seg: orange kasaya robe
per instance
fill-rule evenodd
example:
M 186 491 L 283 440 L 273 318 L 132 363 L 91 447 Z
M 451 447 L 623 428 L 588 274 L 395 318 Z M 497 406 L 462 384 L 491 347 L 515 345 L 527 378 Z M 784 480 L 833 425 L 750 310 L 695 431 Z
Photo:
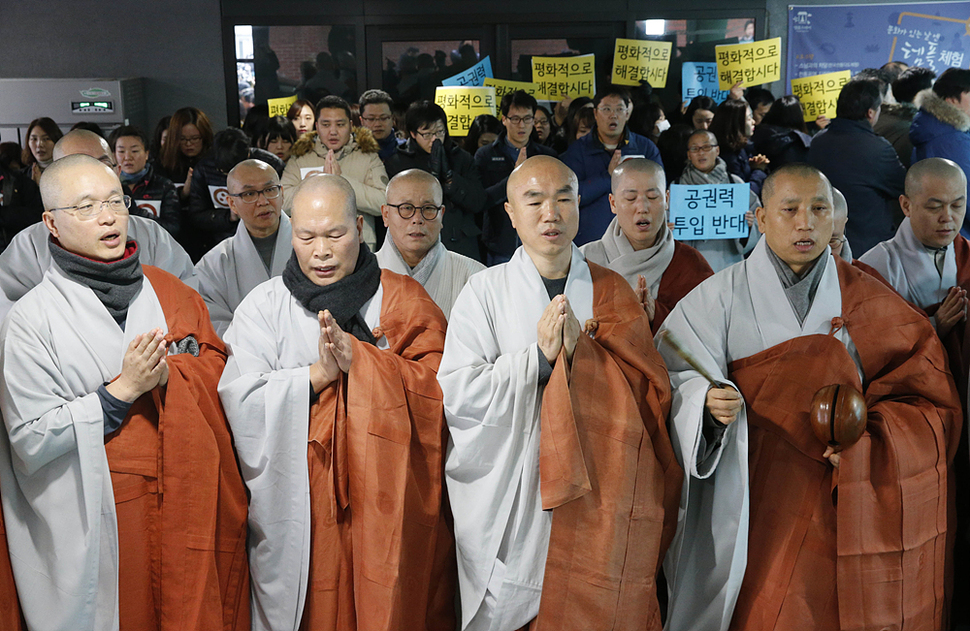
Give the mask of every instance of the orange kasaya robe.
M 832 335 L 805 335 L 730 364 L 730 376 L 745 396 L 749 429 L 750 525 L 747 567 L 731 626 L 731 630 L 818 630 L 944 629 L 945 616 L 945 571 L 947 563 L 949 465 L 954 456 L 962 424 L 959 399 L 939 341 L 925 317 L 867 275 L 840 260 L 837 264 L 842 296 L 842 319 L 835 318 L 832 330 L 845 325 L 862 361 L 863 382 L 845 346 Z M 839 470 L 821 457 L 825 448 L 808 425 L 811 400 L 817 390 L 832 383 L 851 384 L 864 393 L 868 409 L 867 429 L 859 442 L 842 452 Z
M 593 319 L 585 325 L 596 340 L 581 334 L 570 366 L 562 354 L 544 391 L 541 411 L 540 468 L 543 510 L 552 510 L 552 524 L 539 611 L 531 630 L 582 631 L 593 629 L 662 629 L 655 581 L 667 549 L 675 533 L 683 473 L 676 460 L 666 426 L 671 394 L 666 368 L 653 345 L 648 320 L 626 281 L 617 274 L 590 262 L 593 285 Z
M 457 582 L 457 566 L 449 511 L 442 491 L 444 483 L 444 450 L 447 437 L 441 392 L 435 377 L 443 349 L 446 322 L 442 313 L 415 280 L 384 270 L 380 273 L 383 291 L 380 326 L 374 337 L 385 336 L 390 346 L 387 351 L 354 339 L 352 370 L 322 392 L 310 412 L 308 458 L 311 504 L 311 543 L 307 598 L 301 625 L 302 630 L 406 630 L 453 631 L 456 627 L 455 590 Z
M 655 334 L 678 302 L 703 281 L 714 274 L 712 269 L 701 253 L 694 248 L 679 241 L 675 241 L 673 257 L 663 274 L 655 301 L 655 312 L 653 320 L 650 324 L 651 332 Z

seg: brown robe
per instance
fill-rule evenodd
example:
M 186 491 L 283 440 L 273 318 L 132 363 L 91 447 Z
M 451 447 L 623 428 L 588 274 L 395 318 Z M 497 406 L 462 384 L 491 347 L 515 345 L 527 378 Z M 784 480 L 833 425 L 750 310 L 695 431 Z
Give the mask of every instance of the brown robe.
M 374 336 L 387 336 L 389 351 L 354 339 L 352 371 L 324 390 L 310 412 L 308 455 L 311 501 L 311 550 L 307 597 L 301 629 L 453 631 L 456 627 L 455 593 L 457 569 L 450 515 L 443 494 L 446 433 L 441 392 L 435 377 L 443 349 L 446 321 L 440 310 L 415 280 L 383 269 L 381 276 L 383 291 L 380 326 Z
M 7 631 L 24 631 L 27 627 L 23 619 L 19 604 L 16 587 L 9 558 L 8 547 L 2 511 L 0 511 L 0 629 Z
M 679 241 L 674 241 L 674 254 L 667 268 L 662 275 L 655 302 L 655 312 L 653 320 L 650 324 L 651 331 L 654 335 L 660 328 L 666 318 L 678 302 L 703 281 L 714 274 L 712 269 L 701 253 L 694 248 Z
M 865 378 L 862 384 L 847 348 L 832 335 L 805 335 L 730 364 L 730 376 L 745 396 L 749 429 L 750 516 L 748 564 L 730 629 L 750 631 L 769 629 L 792 631 L 824 630 L 943 629 L 948 518 L 948 466 L 954 455 L 962 423 L 959 399 L 939 341 L 926 319 L 871 277 L 840 260 L 837 264 L 843 301 L 842 318 L 834 318 L 832 327 L 846 326 L 861 358 Z M 822 457 L 825 446 L 813 435 L 808 418 L 812 397 L 819 388 L 834 383 L 851 383 L 864 393 L 868 409 L 868 428 L 860 441 L 842 452 L 839 470 Z
M 541 494 L 544 510 L 552 510 L 552 525 L 539 612 L 531 630 L 582 631 L 593 629 L 662 629 L 655 582 L 662 561 L 675 532 L 683 473 L 676 460 L 666 426 L 671 394 L 666 369 L 652 342 L 649 323 L 627 282 L 619 274 L 589 263 L 593 284 L 593 319 L 586 324 L 596 340 L 581 334 L 570 366 L 562 354 L 544 391 L 541 414 L 540 455 Z

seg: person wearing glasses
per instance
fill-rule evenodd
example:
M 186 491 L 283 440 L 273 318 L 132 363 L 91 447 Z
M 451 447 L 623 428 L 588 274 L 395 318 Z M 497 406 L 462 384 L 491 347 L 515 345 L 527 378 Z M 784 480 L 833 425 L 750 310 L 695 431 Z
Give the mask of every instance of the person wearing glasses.
M 422 285 L 447 318 L 458 295 L 471 275 L 486 268 L 482 263 L 446 249 L 439 238 L 446 209 L 443 200 L 443 190 L 438 180 L 428 172 L 418 169 L 410 169 L 397 174 L 389 182 L 386 193 L 388 202 L 382 207 L 382 215 L 387 234 L 383 245 L 377 254 L 378 263 L 384 269 L 412 277 Z
M 507 182 L 512 171 L 530 157 L 537 155 L 557 156 L 555 151 L 537 141 L 533 132 L 537 114 L 537 100 L 522 90 L 503 95 L 500 105 L 503 128 L 496 140 L 475 152 L 475 163 L 488 196 L 488 200 L 483 222 L 483 240 L 486 251 L 486 262 L 489 266 L 509 261 L 519 244 L 516 232 L 505 209 L 507 198 Z
M 128 237 L 130 197 L 124 195 L 118 176 L 107 166 L 84 154 L 56 159 L 40 180 L 52 264 L 42 282 L 13 306 L 0 331 L 0 401 L 5 429 L 0 432 L 0 483 L 7 540 L 22 613 L 30 629 L 83 629 L 160 628 L 163 620 L 191 618 L 195 629 L 250 629 L 246 560 L 246 491 L 233 453 L 228 424 L 215 394 L 227 352 L 210 325 L 200 296 L 173 276 L 142 261 L 140 244 Z
M 378 155 L 383 162 L 393 155 L 401 144 L 394 129 L 392 112 L 393 100 L 387 92 L 377 89 L 372 89 L 364 92 L 359 99 L 360 116 L 361 124 L 370 130 L 379 147 Z
M 257 285 L 281 274 L 292 251 L 290 221 L 281 211 L 284 200 L 277 173 L 269 164 L 257 159 L 248 159 L 231 168 L 227 178 L 228 200 L 230 211 L 238 220 L 235 235 L 224 240 L 202 257 L 195 268 L 200 294 L 206 303 L 213 326 L 220 337 L 224 334 L 239 303 Z
M 579 179 L 581 201 L 579 231 L 574 242 L 580 246 L 601 238 L 606 231 L 612 219 L 609 197 L 613 170 L 621 163 L 625 155 L 650 159 L 662 166 L 662 160 L 656 145 L 647 138 L 629 130 L 627 124 L 633 109 L 631 95 L 627 89 L 619 86 L 608 85 L 598 91 L 593 102 L 596 123 L 590 133 L 574 142 L 561 156 L 561 160 L 574 171 Z
M 481 229 L 481 214 L 486 204 L 486 193 L 471 155 L 457 144 L 449 135 L 447 114 L 439 105 L 427 100 L 414 103 L 406 110 L 406 125 L 411 139 L 386 161 L 387 174 L 392 177 L 401 172 L 412 169 L 420 169 L 428 172 L 437 178 L 443 188 L 444 202 L 448 212 L 442 217 L 441 241 L 447 249 L 478 261 L 482 260 L 480 241 Z

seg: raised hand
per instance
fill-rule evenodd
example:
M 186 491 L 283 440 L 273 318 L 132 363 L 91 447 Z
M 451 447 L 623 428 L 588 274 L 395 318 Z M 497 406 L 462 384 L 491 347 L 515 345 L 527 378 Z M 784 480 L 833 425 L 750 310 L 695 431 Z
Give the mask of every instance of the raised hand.
M 514 167 L 515 168 L 519 167 L 528 157 L 526 147 L 522 147 L 519 151 Z
M 654 298 L 651 295 L 644 276 L 638 274 L 637 285 L 634 289 L 637 299 L 645 311 L 650 321 L 652 321 L 655 315 L 656 307 Z
M 340 370 L 345 373 L 349 373 L 353 358 L 353 349 L 351 335 L 343 331 L 336 322 L 329 310 L 323 311 L 323 320 L 324 330 L 327 340 L 327 347 L 335 359 Z
M 940 338 L 945 337 L 953 328 L 957 324 L 967 316 L 968 300 L 966 290 L 956 286 L 950 288 L 947 296 L 936 313 L 937 327 L 937 331 Z
M 168 368 L 166 358 L 167 346 L 161 330 L 157 328 L 149 332 L 137 335 L 131 342 L 123 358 L 121 375 L 106 388 L 110 394 L 120 400 L 130 402 L 134 401 L 143 394 L 150 391 L 159 385 L 166 385 L 168 377 Z
M 329 343 L 326 328 L 324 312 L 320 311 L 318 315 L 318 322 L 320 329 L 318 340 L 318 360 L 310 366 L 310 382 L 314 392 L 318 393 L 335 381 L 339 375 L 340 369 L 335 358 L 328 345 Z
M 565 296 L 559 295 L 552 299 L 541 316 L 537 325 L 537 342 L 540 350 L 550 364 L 554 363 L 562 347 L 563 339 L 563 328 L 565 321 Z
M 576 318 L 566 297 L 562 296 L 563 302 L 565 309 L 562 338 L 563 338 L 562 344 L 566 352 L 566 357 L 567 361 L 571 362 L 579 338 L 582 333 L 582 328 L 577 318 Z
M 618 149 L 613 151 L 613 155 L 610 162 L 608 166 L 608 174 L 612 175 L 612 173 L 620 163 L 622 159 L 621 151 Z

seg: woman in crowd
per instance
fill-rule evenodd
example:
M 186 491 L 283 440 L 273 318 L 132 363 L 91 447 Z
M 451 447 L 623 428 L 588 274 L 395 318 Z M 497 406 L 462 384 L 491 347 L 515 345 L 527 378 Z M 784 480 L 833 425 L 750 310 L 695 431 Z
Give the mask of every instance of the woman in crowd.
M 720 150 L 720 157 L 725 162 L 728 172 L 739 177 L 743 181 L 749 183 L 754 194 L 760 197 L 762 185 L 766 178 L 769 161 L 763 154 L 755 154 L 749 143 L 754 131 L 754 121 L 751 109 L 747 102 L 743 100 L 727 99 L 717 107 L 714 118 L 709 129 L 715 136 Z
M 790 94 L 777 99 L 756 127 L 752 140 L 754 151 L 767 157 L 772 169 L 776 169 L 785 164 L 793 162 L 807 162 L 811 139 L 804 120 L 804 113 L 799 98 Z
M 174 182 L 179 189 L 179 197 L 184 209 L 189 201 L 194 167 L 205 153 L 211 148 L 214 134 L 211 124 L 205 113 L 195 107 L 186 107 L 178 110 L 172 115 L 165 144 L 161 154 L 160 163 L 162 174 Z
M 123 126 L 113 131 L 109 136 L 108 140 L 118 166 L 120 179 L 131 191 L 132 203 L 130 211 L 134 214 L 155 220 L 173 236 L 178 236 L 181 220 L 181 212 L 176 188 L 171 181 L 160 174 L 149 161 L 150 156 L 147 136 L 136 126 Z
M 716 102 L 711 98 L 707 96 L 697 96 L 691 100 L 684 114 L 684 122 L 690 125 L 695 129 L 709 129 L 710 125 L 714 118 L 714 113 L 717 107 Z
M 578 121 L 578 115 L 582 109 L 588 109 L 592 107 L 592 99 L 588 97 L 579 97 L 571 101 L 568 106 L 564 123 L 553 138 L 550 145 L 557 153 L 561 154 L 577 139 Z
M 284 163 L 289 159 L 292 146 L 297 140 L 297 132 L 292 122 L 280 115 L 267 120 L 254 139 L 254 145 L 275 155 Z
M 469 155 L 473 155 L 480 148 L 493 143 L 504 128 L 501 122 L 492 115 L 483 114 L 476 117 L 471 123 L 468 134 L 463 144 L 465 150 Z M 411 132 L 413 138 L 413 128 L 407 126 L 408 131 Z M 405 121 L 405 125 L 408 125 L 408 118 L 406 114 Z
M 552 127 L 552 117 L 549 110 L 539 104 L 536 109 L 534 117 L 534 128 L 535 138 L 538 143 L 544 145 L 548 145 L 552 137 L 553 132 Z
M 23 150 L 21 160 L 24 166 L 24 174 L 30 177 L 35 183 L 39 183 L 41 174 L 53 160 L 52 154 L 54 145 L 63 135 L 57 125 L 51 118 L 44 117 L 33 120 L 29 125 L 27 132 L 27 147 Z
M 160 164 L 160 158 L 168 136 L 168 129 L 171 120 L 171 116 L 164 116 L 157 124 L 154 130 L 150 152 L 152 163 L 156 165 Z
M 292 122 L 297 132 L 297 138 L 301 137 L 306 133 L 314 130 L 316 119 L 314 106 L 308 100 L 299 99 L 292 104 L 288 110 L 286 118 Z

